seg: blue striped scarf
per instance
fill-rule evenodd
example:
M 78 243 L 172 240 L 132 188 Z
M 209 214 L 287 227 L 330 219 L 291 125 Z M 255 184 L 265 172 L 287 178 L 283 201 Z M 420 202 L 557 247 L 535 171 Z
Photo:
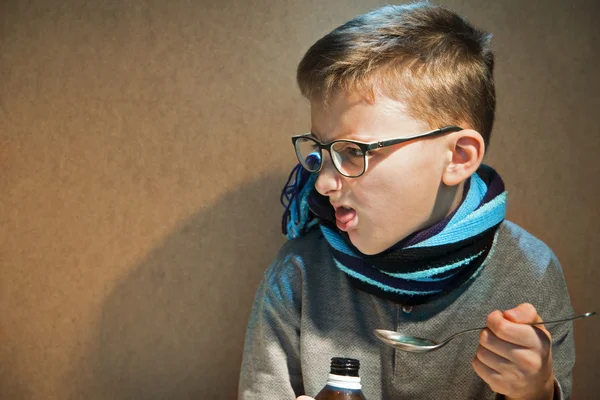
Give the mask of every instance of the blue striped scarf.
M 485 261 L 492 250 L 496 230 L 506 216 L 506 192 L 501 178 L 491 167 L 484 165 L 466 182 L 461 204 L 452 214 L 428 228 L 415 232 L 383 252 L 375 255 L 365 255 L 353 246 L 347 234 L 336 227 L 333 207 L 329 203 L 328 198 L 321 195 L 313 188 L 317 175 L 308 173 L 299 164 L 292 172 L 282 193 L 282 203 L 286 208 L 283 216 L 282 229 L 289 239 L 300 237 L 318 226 L 331 247 L 334 263 L 359 288 L 373 294 L 407 305 L 422 304 L 457 288 L 475 278 L 485 266 Z

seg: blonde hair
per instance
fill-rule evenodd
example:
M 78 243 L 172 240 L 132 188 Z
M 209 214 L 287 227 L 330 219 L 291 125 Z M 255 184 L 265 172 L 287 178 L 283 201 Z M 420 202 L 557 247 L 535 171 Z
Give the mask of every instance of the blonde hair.
M 298 66 L 297 81 L 302 95 L 312 101 L 319 101 L 327 104 L 335 94 L 345 91 L 360 93 L 373 102 L 377 93 L 404 102 L 410 115 L 429 124 L 434 129 L 445 125 L 462 124 L 480 132 L 487 146 L 494 121 L 495 93 L 493 78 L 494 57 L 490 47 L 491 34 L 475 28 L 465 19 L 448 9 L 425 2 L 398 6 L 388 5 L 359 16 L 340 26 L 313 44 L 306 53 Z

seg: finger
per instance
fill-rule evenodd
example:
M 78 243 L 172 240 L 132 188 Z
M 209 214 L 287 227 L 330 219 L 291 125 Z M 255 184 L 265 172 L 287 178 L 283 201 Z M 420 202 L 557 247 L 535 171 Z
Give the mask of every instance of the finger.
M 538 348 L 540 345 L 540 339 L 539 334 L 541 331 L 531 326 L 520 323 L 516 323 L 504 318 L 503 314 L 498 311 L 494 311 L 488 316 L 486 325 L 494 335 L 503 340 L 510 343 L 524 347 L 531 348 Z
M 512 309 L 506 310 L 503 314 L 504 317 L 512 322 L 524 324 L 542 322 L 541 318 L 538 314 L 536 308 L 532 304 L 524 303 Z
M 496 336 L 491 330 L 486 328 L 480 332 L 479 342 L 480 346 L 485 348 L 490 351 L 510 361 L 514 361 L 514 353 L 520 350 L 528 350 L 527 348 L 505 341 Z
M 308 396 L 304 395 L 303 395 L 299 397 L 295 400 L 314 400 L 314 399 Z
M 494 335 L 489 329 L 485 329 L 480 334 L 480 348 L 484 348 L 497 355 L 507 360 L 509 364 L 495 364 L 488 362 L 481 358 L 484 363 L 502 373 L 515 372 L 515 367 L 518 370 L 529 370 L 538 371 L 544 364 L 546 359 L 550 359 L 551 364 L 551 345 L 549 341 L 545 340 L 545 334 L 539 330 L 534 329 L 540 337 L 541 346 L 535 349 L 520 346 L 506 342 Z
M 506 358 L 501 356 L 494 352 L 480 345 L 476 353 L 476 358 L 488 367 L 496 371 L 501 373 L 512 369 L 514 364 Z
M 508 310 L 503 313 L 504 318 L 516 323 L 526 324 L 543 322 L 536 309 L 532 304 L 528 303 L 523 303 L 518 306 L 512 309 Z M 548 336 L 550 335 L 546 328 L 542 325 L 536 325 L 537 328 L 545 332 Z
M 484 364 L 476 357 L 472 361 L 472 366 L 478 376 L 483 380 L 490 386 L 493 391 L 498 392 L 498 383 L 501 383 L 502 377 L 500 373 Z

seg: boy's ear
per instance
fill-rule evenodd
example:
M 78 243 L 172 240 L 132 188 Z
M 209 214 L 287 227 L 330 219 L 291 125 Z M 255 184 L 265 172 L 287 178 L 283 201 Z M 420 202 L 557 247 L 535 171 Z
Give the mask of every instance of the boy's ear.
M 477 131 L 470 129 L 466 129 L 449 136 L 449 142 L 448 142 L 451 159 L 444 171 L 442 178 L 443 183 L 449 186 L 454 186 L 459 184 L 468 178 L 478 169 L 482 162 L 485 151 L 485 144 L 483 138 Z

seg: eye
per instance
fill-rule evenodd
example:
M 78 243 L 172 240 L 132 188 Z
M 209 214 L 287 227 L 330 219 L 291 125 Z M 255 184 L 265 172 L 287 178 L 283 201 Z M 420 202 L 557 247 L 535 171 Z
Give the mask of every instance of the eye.
M 351 144 L 347 145 L 347 147 L 346 145 L 342 151 L 345 158 L 362 158 L 364 153 L 363 152 L 360 148 L 355 145 Z

